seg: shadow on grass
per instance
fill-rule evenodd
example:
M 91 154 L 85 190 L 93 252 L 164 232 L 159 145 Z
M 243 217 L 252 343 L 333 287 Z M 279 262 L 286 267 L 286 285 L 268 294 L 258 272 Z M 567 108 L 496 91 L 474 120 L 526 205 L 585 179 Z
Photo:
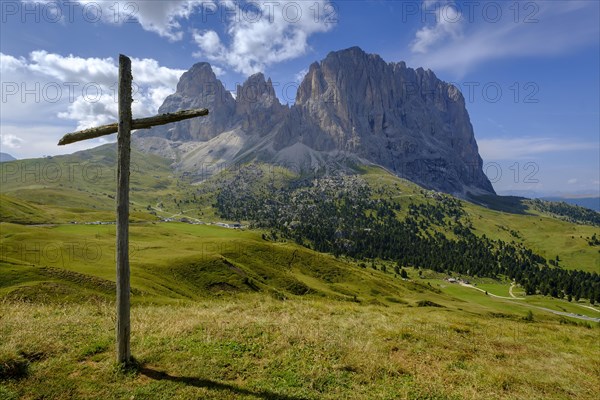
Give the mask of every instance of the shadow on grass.
M 514 196 L 482 195 L 475 195 L 468 192 L 467 199 L 474 203 L 495 210 L 514 214 L 527 215 L 531 215 L 528 211 L 528 207 L 524 202 L 526 198 Z
M 196 377 L 176 376 L 169 375 L 168 373 L 145 367 L 141 367 L 138 371 L 149 378 L 156 380 L 164 380 L 181 383 L 199 388 L 205 388 L 213 390 L 229 391 L 241 395 L 249 395 L 268 400 L 309 400 L 305 397 L 288 396 L 264 390 L 253 390 L 245 389 L 236 385 L 218 382 L 213 380 L 200 378 Z

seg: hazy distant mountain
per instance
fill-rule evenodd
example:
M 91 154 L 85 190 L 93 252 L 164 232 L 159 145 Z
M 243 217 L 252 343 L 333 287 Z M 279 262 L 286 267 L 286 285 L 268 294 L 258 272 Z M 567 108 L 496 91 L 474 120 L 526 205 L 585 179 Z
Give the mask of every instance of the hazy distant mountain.
M 600 197 L 542 197 L 541 199 L 543 200 L 557 202 L 565 202 L 569 204 L 576 205 L 594 210 L 595 211 L 600 212 Z
M 16 160 L 16 158 L 7 153 L 0 152 L 0 162 L 5 162 L 12 161 Z
M 138 136 L 134 143 L 140 150 L 160 154 L 176 160 L 175 168 L 193 173 L 212 163 L 234 163 L 254 159 L 291 166 L 297 169 L 317 168 L 332 162 L 337 165 L 376 164 L 425 187 L 463 196 L 470 192 L 479 194 L 494 193 L 493 187 L 482 170 L 482 163 L 463 96 L 457 88 L 438 79 L 432 71 L 408 68 L 404 63 L 387 63 L 380 57 L 354 48 L 330 53 L 321 63 L 313 63 L 299 88 L 295 104 L 291 108 L 281 105 L 275 94 L 271 80 L 260 74 L 252 75 L 242 86 L 238 86 L 236 98 L 227 92 L 207 63 L 196 64 L 181 77 L 176 93 L 168 97 L 159 111 L 164 112 L 203 106 L 210 110 L 210 116 L 153 129 Z

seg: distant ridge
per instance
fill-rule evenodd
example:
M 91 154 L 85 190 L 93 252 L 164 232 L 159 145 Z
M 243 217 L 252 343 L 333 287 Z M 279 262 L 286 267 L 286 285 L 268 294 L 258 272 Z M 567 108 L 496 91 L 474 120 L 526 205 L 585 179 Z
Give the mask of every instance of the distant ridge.
M 7 153 L 0 152 L 0 162 L 5 162 L 14 161 L 17 159 L 11 155 Z
M 575 205 L 587 208 L 595 211 L 600 212 L 600 197 L 542 197 L 541 200 L 556 202 L 564 202 L 568 204 Z

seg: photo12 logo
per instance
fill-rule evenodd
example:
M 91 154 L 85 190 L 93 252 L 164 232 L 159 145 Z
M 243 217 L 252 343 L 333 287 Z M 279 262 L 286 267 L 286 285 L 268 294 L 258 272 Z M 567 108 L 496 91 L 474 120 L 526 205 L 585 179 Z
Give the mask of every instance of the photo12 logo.
M 503 179 L 510 179 L 511 183 L 534 184 L 540 183 L 537 177 L 539 170 L 539 165 L 534 162 L 531 161 L 527 162 L 515 162 L 509 165 L 503 165 L 497 162 L 489 162 L 483 165 L 483 169 L 484 173 L 492 184 L 501 182 Z
M 436 101 L 460 101 L 460 97 L 455 96 L 457 90 L 461 93 L 465 103 L 471 104 L 483 101 L 483 102 L 493 104 L 503 102 L 511 102 L 517 104 L 536 104 L 540 102 L 539 96 L 540 88 L 538 84 L 532 81 L 524 82 L 499 82 L 493 81 L 483 82 L 473 81 L 455 82 L 451 81 L 446 84 L 442 82 L 438 83 L 435 88 L 424 88 L 420 85 L 412 82 L 403 83 L 402 90 L 403 97 L 407 99 L 418 96 L 427 100 Z
M 536 82 L 513 82 L 509 84 L 502 84 L 498 82 L 478 82 L 468 81 L 470 82 L 457 83 L 451 82 L 451 84 L 457 87 L 463 94 L 467 103 L 474 103 L 481 100 L 487 103 L 498 103 L 504 98 L 513 103 L 536 104 L 541 100 L 536 96 L 540 93 L 540 88 Z
M 106 1 L 90 2 L 86 1 L 2 1 L 0 4 L 0 9 L 2 17 L 2 23 L 17 21 L 23 23 L 72 23 L 78 20 L 82 20 L 89 23 L 97 23 L 102 21 L 111 22 L 117 24 L 135 22 L 139 12 L 139 6 L 138 2 Z
M 4 184 L 17 183 L 45 183 L 49 184 L 64 183 L 97 183 L 104 179 L 108 179 L 112 180 L 116 179 L 116 166 L 110 166 L 102 163 L 90 162 L 67 161 L 59 162 L 53 161 L 51 156 L 42 161 L 38 160 L 23 160 L 0 163 L 0 182 Z M 129 172 L 133 175 L 141 171 L 137 164 L 132 161 Z
M 441 21 L 448 24 L 471 23 L 482 21 L 486 23 L 498 23 L 503 20 L 507 20 L 516 23 L 521 23 L 530 24 L 539 23 L 540 7 L 537 1 L 508 1 L 504 2 L 494 1 L 465 1 L 461 2 L 453 1 L 401 1 L 402 18 L 402 22 L 406 23 L 417 18 L 423 23 Z
M 4 105 L 11 102 L 32 103 L 56 103 L 66 100 L 70 104 L 74 103 L 77 99 L 81 98 L 88 103 L 96 103 L 100 101 L 107 92 L 113 99 L 115 103 L 118 103 L 118 83 L 116 82 L 107 87 L 95 82 L 89 82 L 84 84 L 79 82 L 43 82 L 15 82 L 3 81 L 1 84 L 1 100 Z M 139 85 L 132 81 L 132 96 L 136 96 L 140 91 Z
M 37 265 L 48 265 L 63 266 L 74 262 L 95 263 L 100 262 L 103 253 L 102 248 L 98 243 L 86 241 L 84 242 L 71 242 L 50 241 L 46 242 L 32 241 L 24 241 L 16 243 L 4 243 L 0 244 L 0 260 L 6 262 L 12 259 Z
M 219 3 L 210 1 L 202 2 L 200 7 L 202 18 L 202 23 L 209 23 L 213 18 L 221 22 L 254 23 L 261 23 L 265 22 L 272 23 L 276 20 L 282 20 L 288 23 L 298 23 L 308 18 L 312 19 L 315 23 L 336 24 L 338 22 L 339 8 L 337 3 L 330 1 L 314 1 L 309 0 L 293 1 L 245 1 L 237 0 Z

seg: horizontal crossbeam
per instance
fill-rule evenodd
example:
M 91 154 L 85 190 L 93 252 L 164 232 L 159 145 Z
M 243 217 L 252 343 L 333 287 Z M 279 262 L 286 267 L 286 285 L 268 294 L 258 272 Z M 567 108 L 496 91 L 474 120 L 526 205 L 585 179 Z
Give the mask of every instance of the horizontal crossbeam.
M 209 109 L 193 109 L 170 113 L 162 114 L 151 117 L 132 120 L 132 130 L 143 129 L 148 129 L 154 126 L 158 126 L 180 121 L 201 116 L 205 116 L 209 114 Z M 118 131 L 118 123 L 115 123 L 66 134 L 60 140 L 58 145 L 64 145 L 95 138 L 115 133 Z

